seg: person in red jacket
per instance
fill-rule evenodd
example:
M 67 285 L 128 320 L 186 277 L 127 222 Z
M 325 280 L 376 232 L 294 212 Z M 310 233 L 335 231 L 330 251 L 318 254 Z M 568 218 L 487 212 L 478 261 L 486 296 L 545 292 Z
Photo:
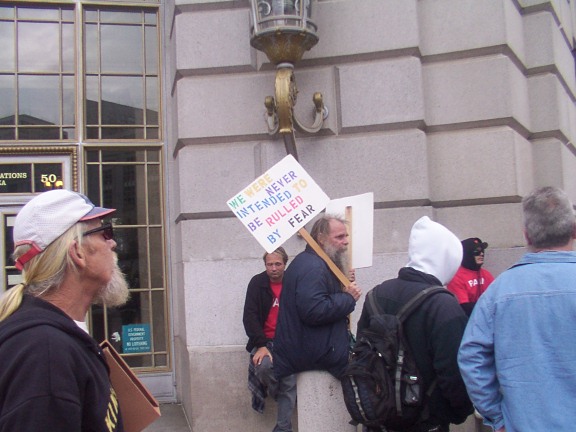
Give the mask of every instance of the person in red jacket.
M 467 238 L 461 242 L 463 247 L 463 257 L 461 265 L 454 277 L 447 286 L 448 290 L 452 292 L 457 298 L 462 307 L 468 316 L 470 316 L 475 305 L 479 298 L 493 281 L 495 277 L 487 270 L 482 268 L 486 248 L 488 247 L 488 243 L 484 242 L 479 238 Z

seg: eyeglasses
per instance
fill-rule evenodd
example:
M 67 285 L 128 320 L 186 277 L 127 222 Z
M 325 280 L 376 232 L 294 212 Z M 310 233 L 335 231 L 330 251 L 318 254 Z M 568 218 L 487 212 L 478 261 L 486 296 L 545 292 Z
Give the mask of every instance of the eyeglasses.
M 100 232 L 105 240 L 111 240 L 114 238 L 113 227 L 111 223 L 106 223 L 108 224 L 104 224 L 99 227 L 89 230 L 83 233 L 83 237 L 96 233 Z

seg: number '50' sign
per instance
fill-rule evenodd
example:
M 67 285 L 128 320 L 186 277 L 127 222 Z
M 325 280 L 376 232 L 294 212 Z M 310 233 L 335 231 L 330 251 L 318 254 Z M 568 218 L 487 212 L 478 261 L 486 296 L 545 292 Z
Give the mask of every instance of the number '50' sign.
M 42 174 L 41 177 L 41 182 L 44 183 L 55 183 L 57 180 L 57 176 L 54 174 Z

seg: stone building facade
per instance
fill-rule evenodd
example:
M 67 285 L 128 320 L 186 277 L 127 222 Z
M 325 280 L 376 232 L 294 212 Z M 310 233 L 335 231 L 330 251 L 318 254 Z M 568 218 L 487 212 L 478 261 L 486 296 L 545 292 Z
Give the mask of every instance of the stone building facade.
M 318 0 L 314 16 L 320 40 L 294 68 L 299 91 L 296 112 L 311 122 L 311 94 L 320 90 L 331 113 L 317 135 L 297 134 L 298 160 L 331 198 L 374 192 L 374 266 L 358 272 L 359 283 L 367 290 L 405 265 L 409 227 L 424 214 L 448 227 L 461 238 L 477 235 L 490 244 L 485 265 L 497 275 L 524 252 L 520 200 L 534 186 L 560 185 L 576 200 L 575 96 L 576 90 L 574 55 L 576 4 L 567 0 Z M 246 383 L 245 335 L 240 321 L 247 280 L 262 268 L 260 246 L 226 208 L 226 201 L 241 187 L 267 170 L 286 154 L 281 137 L 268 137 L 263 117 L 263 97 L 273 93 L 274 69 L 264 54 L 253 49 L 249 42 L 249 8 L 246 1 L 212 1 L 177 0 L 166 5 L 166 40 L 169 70 L 166 90 L 171 92 L 167 105 L 170 138 L 168 144 L 172 221 L 171 270 L 174 277 L 175 333 L 178 391 L 195 431 L 244 429 L 254 431 L 271 430 L 273 415 L 262 419 L 250 409 Z M 286 244 L 291 257 L 303 249 L 303 241 L 294 237 Z
M 0 237 L 2 291 L 19 282 L 19 275 L 9 258 L 14 215 L 32 195 L 48 188 L 63 187 L 84 192 L 97 204 L 118 209 L 115 225 L 121 267 L 129 277 L 133 301 L 121 311 L 94 309 L 88 322 L 96 339 L 110 339 L 160 401 L 181 402 L 195 432 L 243 430 L 261 432 L 273 429 L 274 409 L 261 416 L 250 408 L 242 311 L 247 283 L 252 275 L 263 270 L 262 249 L 225 204 L 233 195 L 287 155 L 283 140 L 266 132 L 264 98 L 274 93 L 275 66 L 250 45 L 250 8 L 248 0 L 10 0 L 0 2 Z M 485 266 L 497 276 L 524 252 L 520 199 L 536 186 L 561 186 L 576 202 L 576 74 L 575 70 L 576 0 L 314 0 L 319 41 L 297 64 L 294 71 L 299 92 L 295 112 L 304 123 L 312 123 L 312 94 L 320 91 L 330 112 L 319 134 L 295 133 L 299 162 L 331 199 L 374 193 L 374 246 L 372 267 L 359 269 L 356 275 L 365 292 L 406 265 L 408 234 L 413 223 L 424 214 L 449 227 L 459 238 L 478 236 L 489 243 Z M 143 331 L 146 349 L 130 349 L 125 340 L 136 326 Z M 291 258 L 304 248 L 305 242 L 296 235 L 284 244 Z M 352 316 L 353 328 L 362 307 L 362 298 Z

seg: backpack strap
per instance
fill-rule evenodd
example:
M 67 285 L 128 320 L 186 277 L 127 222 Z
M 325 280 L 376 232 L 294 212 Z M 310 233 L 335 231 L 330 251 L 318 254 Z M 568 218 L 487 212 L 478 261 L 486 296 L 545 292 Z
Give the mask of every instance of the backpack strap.
M 415 295 L 404 305 L 401 308 L 396 315 L 400 323 L 400 330 L 403 334 L 403 323 L 427 298 L 437 293 L 444 292 L 453 296 L 454 295 L 442 286 L 431 286 L 421 291 Z M 403 341 L 403 337 L 400 336 L 395 378 L 397 384 L 395 387 L 396 399 L 396 407 L 398 415 L 401 415 L 401 404 L 400 383 L 402 380 L 402 372 L 404 360 L 405 350 Z M 426 393 L 428 397 L 432 392 L 437 380 L 434 380 Z
M 367 305 L 370 317 L 375 316 L 382 314 L 382 311 L 380 307 L 374 297 L 374 290 L 370 290 L 372 291 L 369 291 L 366 297 Z
M 421 291 L 415 295 L 398 311 L 397 316 L 401 323 L 403 323 L 420 305 L 426 298 L 440 292 L 449 293 L 447 294 L 454 295 L 443 286 L 431 286 Z

